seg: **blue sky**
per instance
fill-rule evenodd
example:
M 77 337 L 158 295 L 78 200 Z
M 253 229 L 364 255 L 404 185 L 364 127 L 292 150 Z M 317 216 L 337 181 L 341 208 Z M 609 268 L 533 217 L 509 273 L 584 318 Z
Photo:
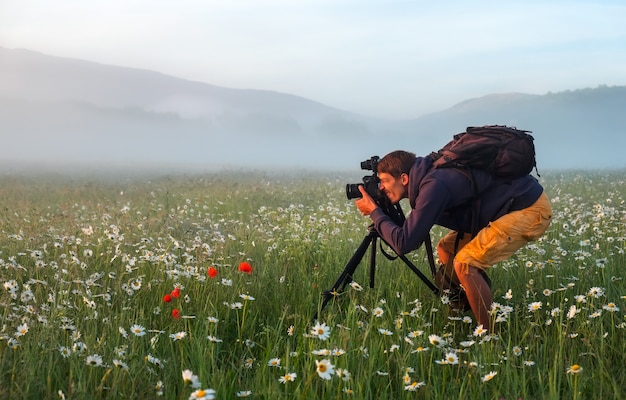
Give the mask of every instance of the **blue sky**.
M 52 55 L 82 59 L 108 64 L 154 70 L 170 75 L 231 88 L 272 90 L 297 95 L 350 111 L 386 118 L 410 118 L 446 108 L 467 99 L 493 93 L 519 92 L 537 94 L 605 85 L 626 85 L 626 1 L 482 1 L 318 0 L 184 0 L 174 1 L 152 0 L 0 0 L 0 47 L 24 48 Z

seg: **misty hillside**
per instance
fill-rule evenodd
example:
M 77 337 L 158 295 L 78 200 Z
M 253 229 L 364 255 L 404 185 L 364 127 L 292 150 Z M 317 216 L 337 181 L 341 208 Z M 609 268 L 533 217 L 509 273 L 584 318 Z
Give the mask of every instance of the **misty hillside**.
M 626 161 L 622 153 L 626 143 L 626 93 L 626 86 L 616 87 L 601 87 L 593 89 L 585 89 L 542 95 L 510 94 L 496 94 L 466 101 L 441 112 L 422 117 L 407 124 L 405 128 L 419 132 L 427 132 L 452 131 L 466 125 L 503 124 L 533 131 L 538 155 L 538 164 L 547 168 L 603 168 L 626 167 Z
M 465 101 L 440 112 L 405 121 L 385 121 L 358 115 L 297 96 L 269 91 L 232 89 L 177 78 L 151 71 L 105 65 L 84 61 L 50 56 L 26 50 L 11 50 L 0 47 L 0 121 L 2 142 L 0 160 L 39 161 L 53 160 L 102 162 L 189 163 L 223 166 L 287 166 L 358 169 L 361 160 L 401 148 L 424 155 L 446 143 L 452 135 L 471 125 L 506 124 L 533 131 L 536 141 L 539 168 L 620 168 L 626 166 L 621 150 L 626 144 L 625 125 L 626 87 L 602 87 L 541 95 L 519 94 L 493 94 Z

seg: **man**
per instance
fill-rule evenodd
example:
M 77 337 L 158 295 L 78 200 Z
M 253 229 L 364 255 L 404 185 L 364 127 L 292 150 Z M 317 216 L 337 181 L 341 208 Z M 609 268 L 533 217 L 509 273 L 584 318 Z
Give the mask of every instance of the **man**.
M 491 175 L 479 170 L 462 170 L 455 168 L 433 168 L 433 160 L 429 157 L 416 157 L 414 153 L 403 151 L 395 151 L 380 159 L 377 168 L 381 190 L 394 204 L 406 198 L 410 201 L 411 210 L 402 226 L 397 225 L 376 203 L 368 194 L 363 186 L 359 186 L 362 196 L 354 202 L 362 214 L 371 218 L 378 233 L 398 254 L 405 254 L 418 248 L 429 234 L 433 225 L 439 225 L 452 230 L 438 242 L 437 251 L 442 264 L 452 262 L 459 281 L 464 288 L 468 302 L 478 324 L 487 330 L 491 329 L 490 310 L 492 302 L 492 293 L 483 272 L 493 265 L 508 258 L 528 242 L 535 240 L 545 233 L 550 223 L 552 214 L 549 200 L 539 182 L 530 175 L 507 182 L 495 181 Z M 464 236 L 457 238 L 457 232 L 462 232 Z

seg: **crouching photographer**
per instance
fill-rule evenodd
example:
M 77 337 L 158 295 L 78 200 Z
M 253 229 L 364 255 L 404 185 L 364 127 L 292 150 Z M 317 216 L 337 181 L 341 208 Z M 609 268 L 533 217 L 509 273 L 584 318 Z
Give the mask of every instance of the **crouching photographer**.
M 443 226 L 451 231 L 438 242 L 437 250 L 440 261 L 454 271 L 478 324 L 489 330 L 493 328 L 489 310 L 493 300 L 489 281 L 485 273 L 493 265 L 508 258 L 528 242 L 539 238 L 547 229 L 551 220 L 551 206 L 543 188 L 534 176 L 528 175 L 506 181 L 501 180 L 484 171 L 455 168 L 436 168 L 432 156 L 418 157 L 413 153 L 405 151 L 395 151 L 376 161 L 377 190 L 384 194 L 389 203 L 373 198 L 373 187 L 367 187 L 367 181 L 357 187 L 360 197 L 355 200 L 356 207 L 365 216 L 369 216 L 380 237 L 400 256 L 417 249 L 424 243 L 434 225 Z M 403 199 L 409 199 L 411 211 L 406 219 L 396 220 L 384 204 L 397 205 Z

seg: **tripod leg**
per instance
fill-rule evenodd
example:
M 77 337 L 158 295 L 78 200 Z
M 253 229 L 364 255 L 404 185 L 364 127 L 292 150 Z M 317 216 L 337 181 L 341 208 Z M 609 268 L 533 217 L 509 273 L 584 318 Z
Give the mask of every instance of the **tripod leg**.
M 398 255 L 397 257 L 401 259 L 429 288 L 436 296 L 439 296 L 441 290 L 432 282 L 404 255 Z M 434 277 L 435 271 L 436 273 L 433 251 L 430 236 L 427 236 L 426 240 L 424 241 L 431 271 Z M 381 240 L 385 240 L 381 238 Z
M 353 255 L 346 264 L 340 276 L 332 287 L 332 289 L 323 293 L 324 299 L 318 312 L 315 313 L 312 320 L 314 321 L 317 319 L 318 313 L 322 311 L 326 305 L 335 295 L 344 290 L 345 286 L 352 282 L 352 277 L 356 269 L 369 247 L 376 237 L 376 231 L 370 230 L 361 243 Z
M 370 276 L 369 287 L 374 289 L 375 279 L 376 256 L 376 248 L 377 236 L 373 235 L 371 242 L 370 263 Z
M 423 281 L 435 295 L 439 295 L 440 291 L 414 264 L 403 255 L 400 255 L 399 258 Z
M 425 240 L 424 243 L 428 260 L 432 275 L 433 276 L 437 273 L 436 269 L 433 250 L 432 242 L 429 234 Z

